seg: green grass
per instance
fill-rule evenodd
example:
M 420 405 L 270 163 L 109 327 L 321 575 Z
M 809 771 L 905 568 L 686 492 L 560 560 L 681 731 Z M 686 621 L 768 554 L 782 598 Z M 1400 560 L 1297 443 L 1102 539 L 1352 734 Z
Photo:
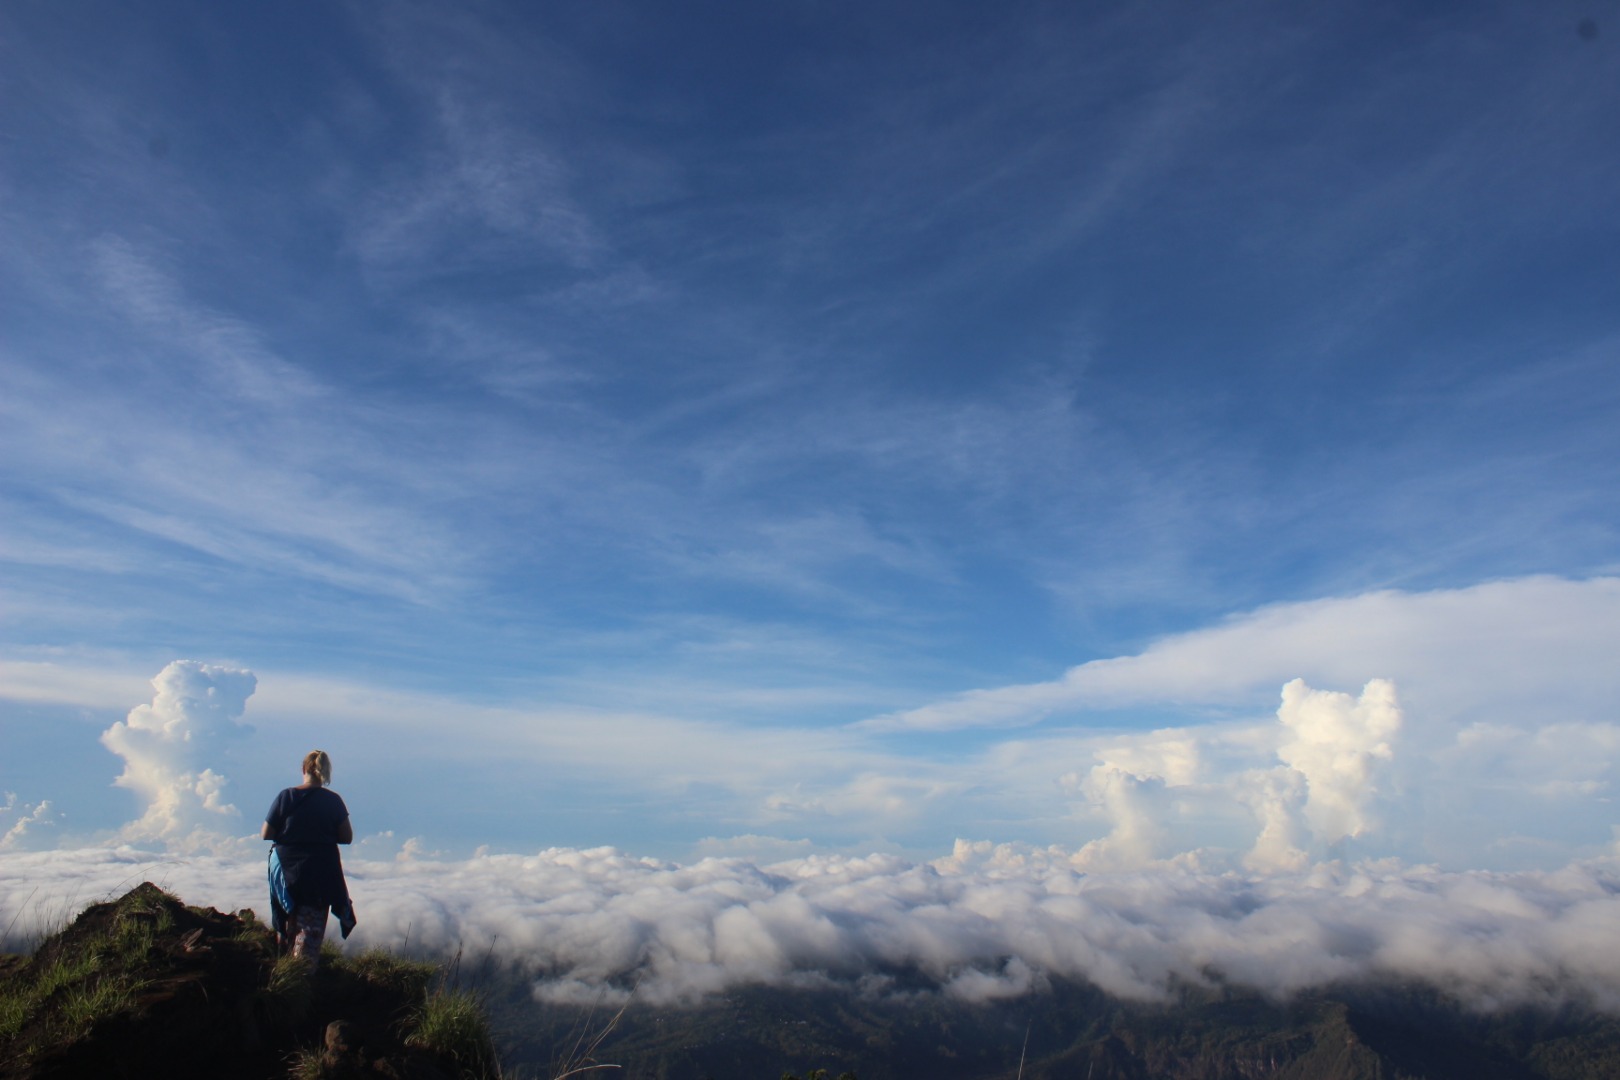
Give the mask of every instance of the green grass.
M 99 1022 L 132 1006 L 143 984 L 126 976 L 104 978 L 70 987 L 63 996 L 52 1018 L 52 1025 L 58 1035 L 70 1041 L 85 1035 Z
M 22 1066 L 50 1048 L 89 1038 L 108 1019 L 136 1008 L 140 997 L 169 966 L 165 958 L 183 912 L 170 894 L 146 889 L 128 894 L 109 909 L 98 909 L 99 923 L 37 946 L 25 979 L 15 967 L 0 984 L 0 1073 Z M 397 1032 L 406 1045 L 437 1057 L 460 1080 L 499 1080 L 502 1074 L 481 997 L 451 986 L 455 971 L 374 948 L 350 954 L 326 945 L 318 970 L 301 958 L 275 955 L 274 935 L 247 911 L 232 940 L 262 951 L 265 981 L 253 992 L 252 1009 L 261 1023 L 291 1035 L 322 1006 L 323 995 L 362 992 L 366 986 L 385 993 L 384 1000 L 414 1003 L 398 1020 Z M 299 1052 L 289 1063 L 294 1076 L 314 1076 L 320 1071 L 321 1052 L 319 1047 Z
M 173 916 L 164 903 L 165 899 L 177 906 L 184 906 L 178 896 L 161 889 L 148 890 L 142 889 L 128 893 L 118 901 L 117 911 L 120 916 L 137 915 L 155 916 L 159 921 L 159 928 L 165 930 L 173 926 Z
M 128 974 L 103 972 L 111 947 L 105 942 L 96 942 L 78 954 L 58 957 L 27 985 L 13 978 L 0 993 L 0 1040 L 14 1039 L 31 1021 L 44 1018 L 50 1039 L 72 1041 L 88 1033 L 95 1024 L 132 1005 L 143 984 Z
M 304 1048 L 294 1052 L 290 1060 L 289 1077 L 293 1080 L 321 1080 L 322 1072 L 322 1051 L 317 1048 Z
M 261 1014 L 269 1023 L 279 1026 L 291 1026 L 302 1020 L 309 1010 L 313 999 L 313 974 L 306 959 L 288 954 L 279 957 L 272 968 L 267 984 L 259 993 L 258 1002 Z
M 0 994 L 0 1039 L 9 1039 L 17 1035 L 29 1021 L 39 1014 L 48 1000 L 62 987 L 86 980 L 100 967 L 101 959 L 92 953 L 79 956 L 59 958 L 29 984 L 22 984 L 20 980 L 11 979 Z
M 29 996 L 22 993 L 0 992 L 0 1041 L 11 1039 L 20 1031 L 31 1013 L 33 1003 Z
M 340 965 L 368 984 L 395 991 L 412 999 L 425 998 L 428 987 L 438 970 L 435 964 L 405 959 L 380 948 L 370 948 L 353 957 L 340 960 Z
M 127 965 L 136 965 L 146 959 L 154 946 L 159 930 L 155 921 L 150 918 L 120 914 L 114 924 L 112 931 L 103 947 L 115 955 Z
M 407 959 L 380 948 L 370 948 L 352 956 L 324 944 L 319 972 L 312 974 L 306 962 L 286 955 L 278 960 L 262 997 L 281 1021 L 293 1022 L 307 1012 L 321 973 L 357 981 L 417 1003 L 402 1023 L 406 1045 L 432 1052 L 455 1064 L 459 1077 L 489 1080 L 501 1076 L 489 1029 L 480 1001 L 471 993 L 448 989 L 429 990 L 442 969 L 434 963 Z M 297 1051 L 290 1062 L 290 1075 L 296 1080 L 313 1080 L 320 1075 L 322 1052 L 318 1046 Z
M 60 956 L 44 970 L 27 991 L 40 1000 L 48 997 L 61 987 L 87 979 L 102 966 L 103 959 L 96 951 L 88 950 L 75 956 Z
M 410 1029 L 405 1041 L 408 1045 L 429 1050 L 455 1063 L 461 1076 L 482 1080 L 499 1077 L 500 1072 L 487 1017 L 480 1001 L 475 994 L 462 990 L 442 987 L 429 994 L 410 1019 Z
M 273 931 L 261 926 L 247 926 L 235 933 L 232 938 L 233 941 L 260 949 L 264 951 L 272 951 L 277 947 Z

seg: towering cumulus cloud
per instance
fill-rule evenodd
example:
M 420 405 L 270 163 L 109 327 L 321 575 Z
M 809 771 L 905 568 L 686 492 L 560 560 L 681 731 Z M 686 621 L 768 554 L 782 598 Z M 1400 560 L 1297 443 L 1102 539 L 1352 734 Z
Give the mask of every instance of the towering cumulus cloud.
M 1185 728 L 1120 734 L 1094 748 L 1096 764 L 1085 774 L 1075 770 L 1058 777 L 1058 785 L 1109 824 L 1109 833 L 1083 846 L 1075 857 L 1075 868 L 1092 872 L 1136 869 L 1180 851 L 1209 848 L 1192 819 L 1204 816 L 1226 824 L 1247 810 L 1259 829 L 1243 864 L 1256 871 L 1297 871 L 1312 858 L 1343 853 L 1344 843 L 1378 831 L 1377 809 L 1403 720 L 1392 681 L 1371 679 L 1359 696 L 1312 688 L 1297 678 L 1284 686 L 1275 723 L 1232 727 L 1216 732 Z
M 124 760 L 124 770 L 114 783 L 137 793 L 145 802 L 143 815 L 123 828 L 125 839 L 182 842 L 236 811 L 223 797 L 228 780 L 211 767 L 227 745 L 252 730 L 240 722 L 248 699 L 256 691 L 257 678 L 249 671 L 185 660 L 172 662 L 151 681 L 156 692 L 152 703 L 140 705 L 101 735 L 101 743 Z
M 1378 791 L 1375 781 L 1378 765 L 1394 758 L 1391 742 L 1402 723 L 1393 682 L 1380 679 L 1370 681 L 1357 701 L 1347 694 L 1314 690 L 1297 678 L 1283 687 L 1283 700 L 1277 716 L 1288 733 L 1276 752 L 1283 763 L 1301 776 L 1307 788 L 1303 812 L 1317 841 L 1330 846 L 1348 838 L 1358 837 L 1375 825 L 1369 808 Z
M 1346 840 L 1363 836 L 1378 825 L 1373 810 L 1379 791 L 1380 772 L 1394 758 L 1393 741 L 1403 722 L 1393 682 L 1377 679 L 1368 682 L 1358 700 L 1345 693 L 1315 690 L 1297 678 L 1284 686 L 1278 716 L 1284 733 L 1275 753 L 1282 765 L 1249 773 L 1240 778 L 1236 796 L 1256 814 L 1262 829 L 1244 863 L 1253 870 L 1297 870 L 1308 862 L 1308 847 L 1331 853 Z

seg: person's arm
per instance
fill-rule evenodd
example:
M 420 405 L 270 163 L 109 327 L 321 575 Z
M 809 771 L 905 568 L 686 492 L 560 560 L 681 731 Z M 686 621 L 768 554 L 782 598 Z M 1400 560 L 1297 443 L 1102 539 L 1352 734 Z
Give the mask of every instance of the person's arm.
M 261 832 L 261 839 L 272 841 L 276 840 L 285 822 L 285 813 L 283 807 L 283 795 L 278 795 L 267 813 Z
M 352 824 L 346 816 L 339 824 L 336 829 L 336 839 L 339 844 L 347 845 L 353 843 L 353 833 Z

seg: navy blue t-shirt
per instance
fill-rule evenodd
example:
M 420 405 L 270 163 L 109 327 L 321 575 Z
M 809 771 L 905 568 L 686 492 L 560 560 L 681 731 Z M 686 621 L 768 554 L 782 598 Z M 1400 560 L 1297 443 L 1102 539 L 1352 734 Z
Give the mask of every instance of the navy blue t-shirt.
M 337 829 L 349 816 L 346 806 L 338 794 L 326 788 L 288 788 L 279 793 L 266 816 L 266 822 L 272 827 L 275 843 L 292 845 L 337 844 Z

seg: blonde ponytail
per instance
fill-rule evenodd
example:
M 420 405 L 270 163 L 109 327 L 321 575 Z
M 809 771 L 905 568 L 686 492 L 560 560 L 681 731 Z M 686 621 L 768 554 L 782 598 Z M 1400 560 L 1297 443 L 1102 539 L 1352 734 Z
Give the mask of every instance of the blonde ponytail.
M 303 759 L 302 770 L 305 775 L 318 786 L 328 786 L 331 780 L 332 768 L 329 755 L 323 750 L 312 750 Z

